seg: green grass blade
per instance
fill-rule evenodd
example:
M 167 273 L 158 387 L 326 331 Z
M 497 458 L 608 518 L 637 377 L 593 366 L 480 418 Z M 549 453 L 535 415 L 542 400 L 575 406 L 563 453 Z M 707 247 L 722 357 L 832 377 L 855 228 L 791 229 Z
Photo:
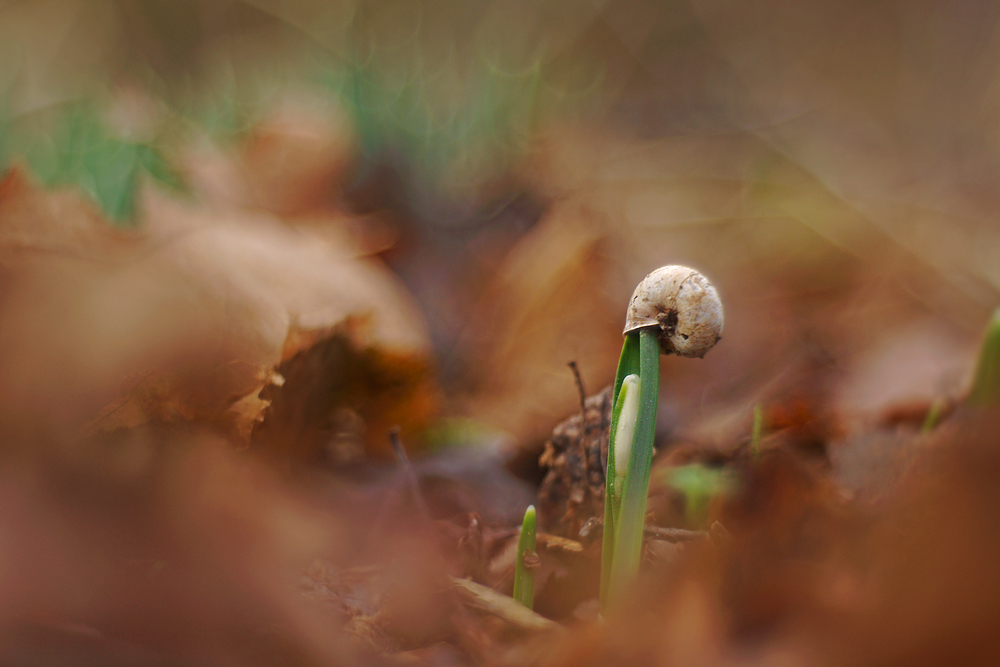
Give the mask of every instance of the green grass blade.
M 980 352 L 972 388 L 967 400 L 968 404 L 977 407 L 986 407 L 996 405 L 1000 396 L 1000 309 L 996 309 L 987 327 Z
M 536 548 L 536 511 L 533 505 L 527 508 L 523 521 L 518 545 L 513 592 L 513 598 L 529 609 L 533 609 L 534 587 L 534 570 L 525 564 L 525 555 L 534 555 Z
M 639 377 L 640 383 L 639 410 L 628 470 L 614 537 L 614 546 L 608 595 L 609 600 L 613 601 L 635 576 L 638 571 L 641 557 L 646 505 L 655 431 L 658 402 L 660 345 L 655 330 L 647 329 L 639 330 Z

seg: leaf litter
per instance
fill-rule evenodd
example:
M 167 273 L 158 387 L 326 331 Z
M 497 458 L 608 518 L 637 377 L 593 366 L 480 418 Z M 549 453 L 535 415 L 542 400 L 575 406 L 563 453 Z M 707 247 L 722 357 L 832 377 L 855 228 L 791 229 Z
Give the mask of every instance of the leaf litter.
M 869 403 L 869 421 L 840 423 L 861 407 L 833 406 L 829 384 L 852 396 L 870 384 L 863 372 L 915 355 L 904 339 L 873 355 L 850 378 L 813 348 L 785 336 L 783 361 L 754 384 L 733 377 L 693 411 L 689 397 L 668 391 L 650 502 L 643 574 L 627 604 L 606 620 L 595 616 L 609 409 L 606 389 L 579 403 L 568 369 L 561 376 L 570 401 L 541 402 L 545 385 L 517 399 L 536 401 L 532 410 L 491 407 L 480 419 L 505 409 L 520 447 L 538 460 L 538 489 L 510 475 L 508 445 L 498 442 L 493 456 L 453 449 L 422 456 L 420 433 L 439 413 L 441 401 L 427 329 L 412 299 L 378 260 L 254 208 L 201 209 L 151 190 L 144 197 L 147 224 L 135 231 L 115 230 L 73 192 L 44 192 L 21 170 L 12 170 L 2 183 L 3 340 L 13 362 L 0 375 L 9 444 L 4 527 L 16 547 L 0 563 L 8 574 L 5 657 L 16 664 L 32 653 L 57 661 L 95 659 L 126 664 L 225 657 L 240 664 L 596 664 L 623 660 L 640 664 L 887 664 L 959 653 L 976 660 L 997 650 L 984 632 L 993 618 L 992 534 L 990 412 L 958 411 L 927 436 L 905 421 L 872 419 L 900 404 Z M 510 599 L 520 507 L 538 500 L 541 513 L 534 613 Z M 523 319 L 557 317 L 539 303 L 507 324 L 503 309 L 480 321 L 473 339 L 545 336 L 545 325 Z M 595 254 L 550 268 L 549 285 L 565 292 Z M 541 447 L 534 434 L 538 408 L 569 414 Z M 512 253 L 534 263 L 558 248 L 541 232 Z M 750 405 L 765 405 L 759 459 L 749 451 Z M 748 353 L 737 349 L 702 381 L 707 388 Z M 510 347 L 484 363 L 508 368 L 525 348 Z M 387 461 L 390 426 L 400 426 L 396 450 L 401 468 Z M 474 415 L 495 388 L 471 393 L 467 409 Z M 922 369 L 933 382 L 952 372 L 940 366 Z M 694 387 L 680 367 L 668 382 Z M 503 281 L 491 289 L 518 304 Z M 583 310 L 558 313 L 558 318 L 586 318 Z M 708 482 L 723 472 L 726 488 Z M 705 502 L 692 520 L 691 502 Z
M 997 410 L 964 405 L 979 335 L 996 298 L 995 234 L 985 223 L 991 198 L 922 165 L 873 124 L 848 112 L 856 102 L 889 114 L 879 95 L 825 65 L 823 47 L 795 47 L 829 82 L 824 89 L 784 56 L 785 41 L 766 47 L 733 34 L 733 24 L 761 20 L 750 7 L 728 13 L 702 4 L 690 9 L 751 96 L 710 100 L 737 118 L 735 128 L 638 138 L 593 121 L 548 130 L 500 189 L 539 204 L 517 235 L 484 226 L 451 247 L 480 248 L 464 280 L 401 281 L 397 276 L 452 276 L 432 252 L 426 210 L 370 206 L 350 179 L 359 143 L 336 105 L 291 96 L 226 147 L 200 136 L 174 155 L 194 198 L 183 199 L 128 171 L 129 198 L 104 201 L 105 212 L 135 211 L 139 226 L 118 230 L 79 188 L 43 189 L 32 169 L 14 165 L 0 181 L 0 536 L 0 660 L 6 664 L 603 665 L 987 665 L 999 662 Z M 641 577 L 614 614 L 596 614 L 610 401 L 606 397 L 629 292 L 649 268 L 676 261 L 705 269 L 726 300 L 727 327 L 717 351 L 701 363 L 662 360 L 664 378 Z M 528 503 L 540 508 L 534 612 L 510 599 L 520 517 Z M 441 290 L 461 328 L 441 350 L 440 322 L 428 317 L 427 283 Z M 651 9 L 605 22 L 625 46 L 660 18 Z M 782 16 L 822 46 L 843 17 L 827 8 L 825 22 Z M 478 428 L 451 431 L 452 446 L 436 449 L 427 434 L 442 415 L 462 417 Z M 776 66 L 767 81 L 740 64 L 747 52 Z M 641 83 L 631 81 L 608 94 L 619 102 L 643 99 Z M 752 414 L 759 407 L 764 436 L 751 448 Z M 935 428 L 922 428 L 935 405 L 946 405 Z M 485 253 L 492 237 L 509 245 Z

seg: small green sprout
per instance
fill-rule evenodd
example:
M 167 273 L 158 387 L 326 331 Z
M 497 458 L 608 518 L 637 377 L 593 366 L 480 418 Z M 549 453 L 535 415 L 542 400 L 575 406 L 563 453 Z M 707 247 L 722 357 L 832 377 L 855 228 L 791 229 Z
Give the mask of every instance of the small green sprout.
M 938 425 L 945 415 L 948 404 L 947 400 L 941 397 L 937 397 L 931 404 L 926 415 L 920 431 L 923 435 L 929 433 Z
M 994 313 L 988 324 L 981 347 L 973 382 L 967 401 L 969 405 L 976 407 L 986 407 L 996 405 L 1000 396 L 1000 307 Z
M 665 481 L 668 486 L 684 495 L 685 501 L 685 520 L 689 529 L 702 529 L 708 525 L 710 501 L 717 497 L 730 495 L 736 489 L 736 479 L 732 471 L 722 468 L 713 468 L 698 464 L 691 464 L 668 469 L 665 473 Z
M 760 452 L 760 442 L 764 434 L 764 420 L 763 409 L 760 404 L 755 404 L 753 408 L 753 420 L 751 434 L 751 450 L 754 461 L 759 458 Z
M 721 302 L 713 286 L 698 271 L 680 266 L 665 266 L 647 275 L 633 293 L 626 318 L 625 337 L 613 391 L 613 405 L 607 466 L 600 597 L 603 612 L 637 574 L 641 557 L 647 495 L 652 459 L 659 385 L 659 358 L 661 353 L 700 358 L 718 341 L 723 321 Z
M 965 400 L 966 405 L 975 408 L 986 408 L 1000 404 L 1000 307 L 993 314 L 987 325 L 980 348 L 971 388 Z M 921 428 L 921 434 L 931 433 L 954 406 L 944 397 L 938 397 L 931 403 Z
M 514 578 L 513 598 L 529 609 L 533 609 L 534 589 L 534 565 L 525 561 L 537 558 L 535 554 L 536 546 L 536 511 L 533 505 L 527 508 L 524 516 L 519 539 Z

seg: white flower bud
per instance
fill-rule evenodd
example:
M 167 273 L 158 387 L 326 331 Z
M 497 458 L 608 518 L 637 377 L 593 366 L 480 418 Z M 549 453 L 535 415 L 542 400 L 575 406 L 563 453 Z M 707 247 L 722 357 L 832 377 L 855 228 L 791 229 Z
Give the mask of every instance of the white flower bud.
M 638 415 L 639 395 L 639 375 L 631 374 L 624 378 L 620 391 L 621 410 L 619 414 L 615 436 L 615 448 L 614 452 L 616 477 L 624 477 L 627 471 L 633 438 Z
M 666 354 L 674 353 L 686 357 L 703 357 L 719 340 L 723 324 L 723 312 L 721 302 L 715 289 L 703 275 L 691 268 L 675 265 L 658 268 L 646 276 L 637 287 L 631 299 L 627 314 L 624 333 L 647 327 L 659 327 L 658 336 L 662 352 Z

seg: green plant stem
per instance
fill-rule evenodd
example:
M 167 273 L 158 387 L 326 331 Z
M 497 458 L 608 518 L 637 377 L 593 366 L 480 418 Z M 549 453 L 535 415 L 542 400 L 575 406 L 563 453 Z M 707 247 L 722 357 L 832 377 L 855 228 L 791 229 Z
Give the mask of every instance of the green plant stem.
M 639 329 L 639 409 L 620 508 L 614 528 L 612 557 L 610 567 L 610 578 L 606 596 L 607 604 L 612 604 L 616 598 L 629 584 L 638 572 L 641 557 L 646 505 L 653 449 L 658 402 L 660 345 L 654 329 Z M 609 537 L 605 531 L 605 541 Z
M 536 547 L 536 511 L 533 505 L 528 507 L 525 513 L 520 534 L 515 570 L 513 593 L 513 598 L 529 609 L 533 609 L 534 587 L 534 570 L 526 565 L 525 560 L 526 555 L 535 553 Z
M 977 407 L 985 407 L 996 405 L 1000 396 L 1000 309 L 997 308 L 988 324 L 980 351 L 974 380 L 967 401 L 969 405 Z
M 609 445 L 606 470 L 606 483 L 604 525 L 602 547 L 600 598 L 600 604 L 602 611 L 606 608 L 611 577 L 611 567 L 614 551 L 615 517 L 618 511 L 613 492 L 616 474 L 615 461 L 615 439 L 621 407 L 619 397 L 624 378 L 631 374 L 638 373 L 640 364 L 639 337 L 638 332 L 631 332 L 625 336 L 612 395 L 613 411 L 609 434 Z

